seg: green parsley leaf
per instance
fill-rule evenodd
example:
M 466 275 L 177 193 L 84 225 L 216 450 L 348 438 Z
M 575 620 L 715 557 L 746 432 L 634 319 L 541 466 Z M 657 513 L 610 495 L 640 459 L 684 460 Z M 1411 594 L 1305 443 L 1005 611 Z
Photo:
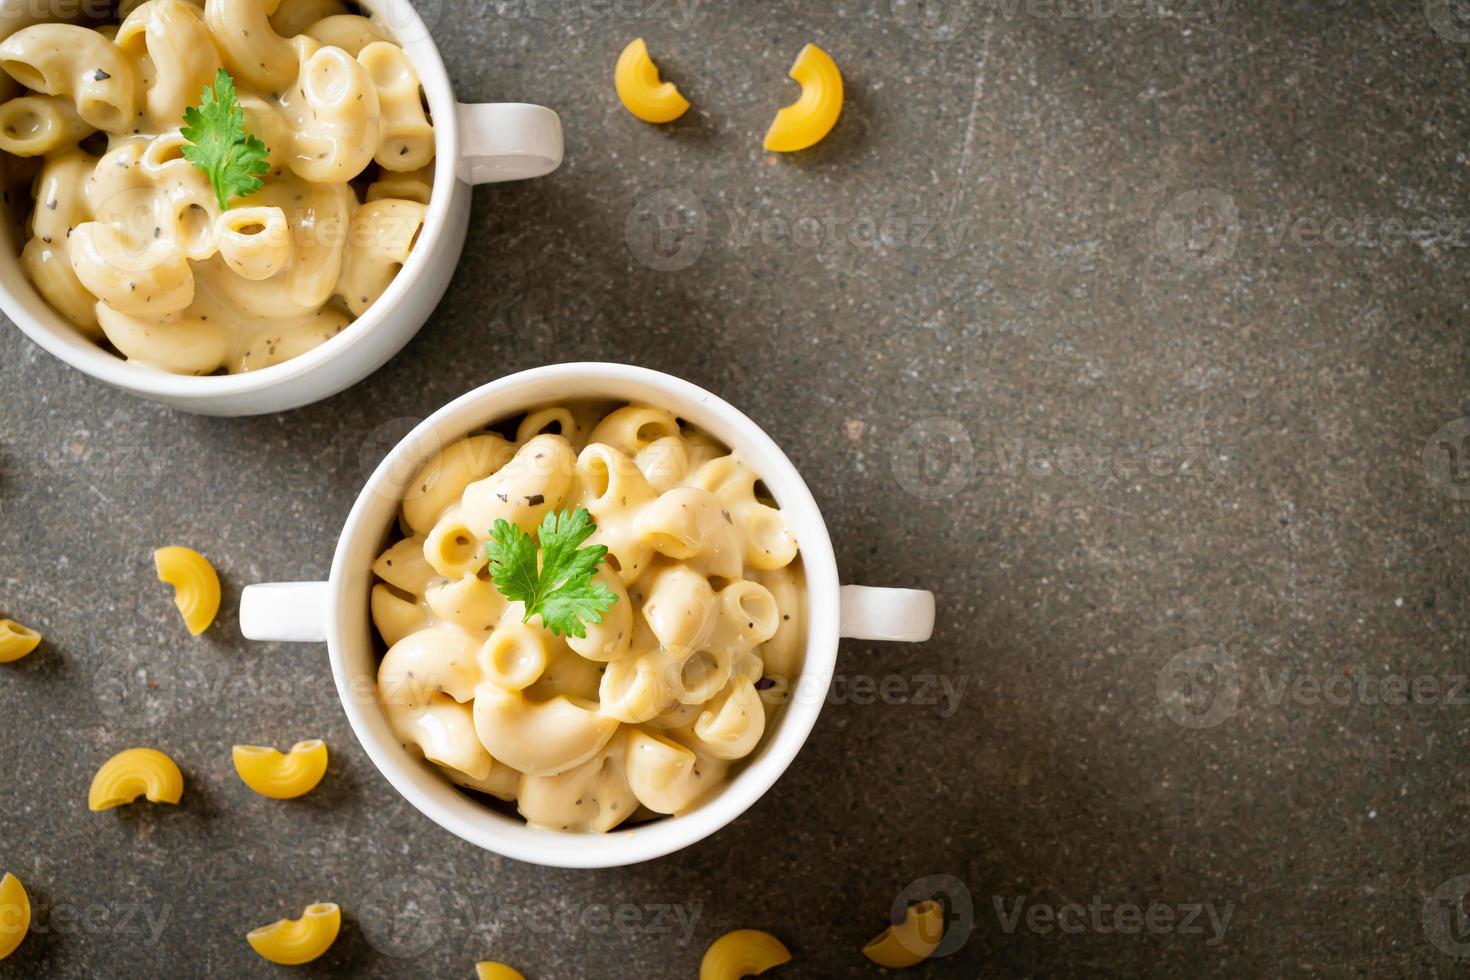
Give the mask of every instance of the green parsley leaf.
M 208 176 L 222 210 L 228 210 L 230 198 L 250 194 L 263 186 L 262 176 L 269 172 L 268 149 L 261 140 L 245 131 L 243 110 L 237 98 L 234 81 L 228 72 L 220 68 L 212 84 L 202 89 L 200 106 L 186 108 L 181 133 L 188 144 L 181 149 L 185 159 Z
M 586 509 L 580 507 L 572 512 L 548 513 L 537 531 L 540 550 L 540 568 L 537 561 L 537 545 L 521 528 L 502 519 L 496 520 L 486 546 L 492 581 L 506 598 L 525 603 L 524 623 L 539 613 L 546 628 L 556 635 L 586 636 L 585 622 L 601 623 L 603 613 L 618 600 L 614 592 L 592 577 L 607 553 L 606 546 L 578 547 L 597 530 Z

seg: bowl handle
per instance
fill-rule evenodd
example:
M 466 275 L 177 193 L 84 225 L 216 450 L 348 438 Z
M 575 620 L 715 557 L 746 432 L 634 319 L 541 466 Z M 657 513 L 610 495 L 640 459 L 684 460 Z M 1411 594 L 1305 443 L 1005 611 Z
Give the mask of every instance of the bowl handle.
M 247 639 L 264 641 L 325 642 L 329 582 L 291 582 L 252 585 L 244 588 L 240 598 L 239 620 L 242 633 Z
M 456 106 L 462 147 L 458 170 L 459 177 L 467 183 L 478 184 L 516 180 L 543 176 L 557 169 L 563 160 L 563 137 L 560 119 L 554 111 L 542 106 L 523 103 L 461 103 Z
M 935 600 L 931 591 L 846 585 L 841 587 L 840 635 L 848 638 L 913 642 L 927 641 L 932 634 L 935 617 Z

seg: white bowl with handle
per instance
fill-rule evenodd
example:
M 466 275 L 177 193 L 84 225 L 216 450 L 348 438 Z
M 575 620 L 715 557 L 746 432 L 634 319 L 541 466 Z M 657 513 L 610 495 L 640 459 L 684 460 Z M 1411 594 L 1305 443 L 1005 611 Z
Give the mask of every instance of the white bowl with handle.
M 546 866 L 588 868 L 626 865 L 663 856 L 700 840 L 734 820 L 770 788 L 795 758 L 815 724 L 835 671 L 839 637 L 905 641 L 928 640 L 934 621 L 934 596 L 926 591 L 841 585 L 828 532 L 815 500 L 790 460 L 754 422 L 720 398 L 679 378 L 639 367 L 605 363 L 571 363 L 538 368 L 496 380 L 448 404 L 416 427 L 383 459 L 360 493 L 339 538 L 328 581 L 248 585 L 241 597 L 240 624 L 247 639 L 316 642 L 325 640 L 337 690 L 355 734 L 373 762 L 398 792 L 429 818 L 461 838 L 505 856 Z M 378 697 L 376 652 L 369 609 L 373 562 L 391 540 L 401 502 L 417 472 L 443 448 L 486 425 L 546 404 L 591 399 L 649 404 L 670 411 L 720 440 L 760 474 L 799 543 L 807 581 L 808 630 L 804 663 L 790 699 L 758 747 L 727 784 L 689 812 L 602 834 L 560 832 L 530 826 L 461 792 L 429 762 L 400 744 Z
M 37 344 L 80 371 L 116 387 L 175 408 L 208 415 L 239 416 L 281 411 L 324 399 L 360 381 L 396 354 L 422 327 L 445 292 L 468 235 L 471 185 L 536 177 L 552 172 L 562 163 L 563 139 L 559 117 L 549 108 L 524 103 L 470 104 L 457 102 L 439 52 L 428 29 L 409 0 L 362 0 L 363 11 L 385 26 L 413 63 L 427 99 L 435 131 L 437 167 L 424 225 L 410 257 L 383 295 L 340 333 L 314 349 L 279 364 L 246 373 L 199 377 L 173 374 L 125 360 L 86 337 L 49 306 L 26 277 L 18 260 L 19 247 L 9 221 L 0 222 L 0 310 Z M 77 11 L 75 0 L 0 0 L 0 39 L 41 20 L 65 18 L 38 16 L 37 4 L 60 13 Z

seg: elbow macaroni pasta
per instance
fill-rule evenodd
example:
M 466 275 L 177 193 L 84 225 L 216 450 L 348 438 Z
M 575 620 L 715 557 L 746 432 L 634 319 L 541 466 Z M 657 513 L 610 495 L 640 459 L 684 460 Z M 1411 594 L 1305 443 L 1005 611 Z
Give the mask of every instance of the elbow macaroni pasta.
M 19 660 L 35 650 L 42 640 L 42 635 L 10 619 L 0 619 L 0 663 L 9 663 Z
M 794 682 L 803 653 L 805 583 L 796 542 L 777 506 L 757 497 L 755 471 L 713 440 L 660 409 L 633 404 L 612 410 L 576 404 L 535 410 L 519 421 L 513 441 L 495 432 L 469 436 L 445 448 L 413 477 L 401 509 L 401 537 L 374 561 L 370 613 L 386 649 L 378 669 L 379 696 L 396 734 L 457 783 L 516 803 L 529 824 L 567 831 L 607 833 L 636 814 L 680 814 L 696 806 L 757 748 L 771 719 L 763 691 Z M 487 575 L 485 542 L 496 519 L 505 519 L 532 534 L 548 512 L 586 507 L 597 527 L 588 545 L 606 544 L 609 554 L 594 574 L 618 599 L 581 637 L 553 634 L 498 591 Z
M 690 105 L 672 82 L 663 82 L 642 38 L 637 38 L 625 47 L 616 64 L 614 78 L 616 91 L 624 107 L 638 119 L 651 123 L 664 123 L 672 121 L 683 115 Z
M 296 743 L 289 752 L 284 754 L 272 747 L 248 745 L 235 745 L 232 750 L 232 760 L 237 773 L 246 786 L 263 796 L 275 799 L 293 799 L 306 794 L 316 787 L 325 775 L 329 760 L 329 754 L 325 743 L 317 738 Z
M 771 968 L 790 962 L 791 955 L 787 948 L 771 934 L 758 930 L 744 929 L 730 932 L 718 938 L 708 948 L 700 965 L 700 980 L 732 980 L 762 974 Z
M 361 49 L 356 57 L 377 89 L 382 121 L 374 159 L 385 171 L 404 172 L 416 170 L 430 164 L 434 155 L 434 136 L 419 97 L 419 80 L 411 64 L 401 48 L 389 42 L 374 42 Z
M 21 882 L 12 874 L 6 873 L 0 880 L 0 960 L 4 960 L 17 949 L 29 931 L 31 916 L 29 897 Z
M 909 906 L 903 922 L 889 927 L 863 947 L 863 955 L 880 966 L 895 969 L 912 967 L 930 956 L 942 940 L 944 928 L 944 907 L 937 901 L 929 900 Z
M 301 918 L 294 920 L 281 920 L 249 932 L 246 938 L 253 949 L 262 957 L 271 962 L 283 965 L 301 965 L 318 959 L 330 949 L 340 932 L 341 914 L 339 906 L 334 903 L 315 903 L 306 907 Z
M 42 297 L 79 330 L 131 361 L 179 374 L 237 373 L 270 367 L 330 340 L 378 298 L 409 256 L 427 211 L 436 144 L 414 67 L 380 27 L 335 0 L 145 0 L 121 4 L 117 26 L 45 23 L 29 26 L 0 41 L 0 81 L 12 84 L 0 105 L 0 151 L 38 161 L 41 170 L 22 238 L 20 264 Z M 247 130 L 269 149 L 265 186 L 222 211 L 207 176 L 183 158 L 182 116 L 222 67 L 234 76 Z
M 0 69 L 24 87 L 40 93 L 71 98 L 80 118 L 93 128 L 126 133 L 134 126 L 138 83 L 133 64 L 126 60 L 121 50 L 101 32 L 74 24 L 37 24 L 17 32 L 0 43 Z
M 13 98 L 0 105 L 0 149 L 19 157 L 37 157 L 73 145 L 96 130 L 81 118 L 71 101 L 52 95 L 32 95 Z
M 98 812 L 134 802 L 141 794 L 152 803 L 178 804 L 184 789 L 183 777 L 176 763 L 162 752 L 149 748 L 134 748 L 119 753 L 105 762 L 95 775 L 89 788 L 88 805 L 90 810 Z
M 377 41 L 389 40 L 372 21 L 365 17 L 349 14 L 340 14 L 321 18 L 302 32 L 323 44 L 342 48 L 355 57 L 368 45 Z
M 282 37 L 289 37 L 306 32 L 309 27 L 326 18 L 348 14 L 347 7 L 338 0 L 281 0 L 280 4 L 270 16 L 270 20 L 273 30 Z
M 385 291 L 407 259 L 424 221 L 426 206 L 413 201 L 396 199 L 378 199 L 359 205 L 353 215 L 349 240 L 336 290 L 343 302 L 354 315 L 360 315 Z
M 160 580 L 174 587 L 176 604 L 191 635 L 198 636 L 212 624 L 218 611 L 221 595 L 219 579 L 212 565 L 199 553 L 186 547 L 170 546 L 155 550 L 154 557 L 158 576 Z
M 802 93 L 796 102 L 779 110 L 764 139 L 764 149 L 777 152 L 792 152 L 808 148 L 823 139 L 835 125 L 841 112 L 843 100 L 843 83 L 840 71 L 830 55 L 813 44 L 807 44 L 799 53 L 788 75 L 800 84 Z
M 483 961 L 476 964 L 476 980 L 525 980 L 523 974 L 511 967 L 502 963 L 490 961 Z

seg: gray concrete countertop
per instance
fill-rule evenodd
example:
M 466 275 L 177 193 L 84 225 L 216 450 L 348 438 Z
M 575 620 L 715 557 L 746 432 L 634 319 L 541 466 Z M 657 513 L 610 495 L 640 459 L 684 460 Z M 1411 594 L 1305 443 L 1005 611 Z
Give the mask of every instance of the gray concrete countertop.
M 949 893 L 959 949 L 913 976 L 1447 975 L 1465 969 L 1470 857 L 1464 751 L 1470 720 L 1465 462 L 1470 220 L 1470 29 L 1444 1 L 1270 4 L 1081 0 L 717 4 L 692 0 L 422 2 L 461 99 L 540 101 L 563 115 L 567 164 L 548 180 L 476 190 L 469 244 L 444 304 L 398 359 L 346 394 L 286 415 L 228 421 L 176 414 L 101 386 L 48 357 L 10 326 L 0 332 L 0 612 L 45 630 L 44 648 L 0 673 L 0 867 L 23 878 L 37 906 L 36 929 L 0 977 L 287 976 L 254 956 L 243 933 L 319 898 L 341 903 L 347 920 L 338 946 L 301 976 L 466 977 L 477 958 L 504 958 L 534 979 L 694 976 L 705 945 L 732 927 L 771 929 L 796 955 L 775 977 L 878 977 L 859 951 L 906 888 Z M 806 751 L 768 795 L 726 831 L 663 861 L 601 873 L 547 870 L 502 859 L 454 839 L 400 801 L 356 745 L 333 693 L 323 646 L 247 645 L 237 631 L 238 590 L 248 582 L 321 577 L 361 479 L 408 424 L 476 385 L 515 370 L 572 358 L 630 361 L 684 376 L 742 407 L 788 451 L 825 509 L 846 580 L 933 589 L 941 612 L 933 642 L 913 647 L 844 642 L 837 681 Z M 784 73 L 807 40 L 833 53 L 849 84 L 842 122 L 825 144 L 779 160 L 758 146 L 772 112 L 796 92 Z M 83 800 L 93 769 L 114 751 L 137 743 L 170 751 L 189 780 L 183 805 L 89 814 Z M 333 766 L 320 791 L 288 805 L 253 796 L 230 769 L 229 745 L 320 736 L 332 746 Z M 153 547 L 196 545 L 219 565 L 227 594 L 217 626 L 191 642 L 150 564 Z M 666 129 L 637 123 L 616 104 L 610 73 L 620 47 L 639 34 L 695 107 Z

